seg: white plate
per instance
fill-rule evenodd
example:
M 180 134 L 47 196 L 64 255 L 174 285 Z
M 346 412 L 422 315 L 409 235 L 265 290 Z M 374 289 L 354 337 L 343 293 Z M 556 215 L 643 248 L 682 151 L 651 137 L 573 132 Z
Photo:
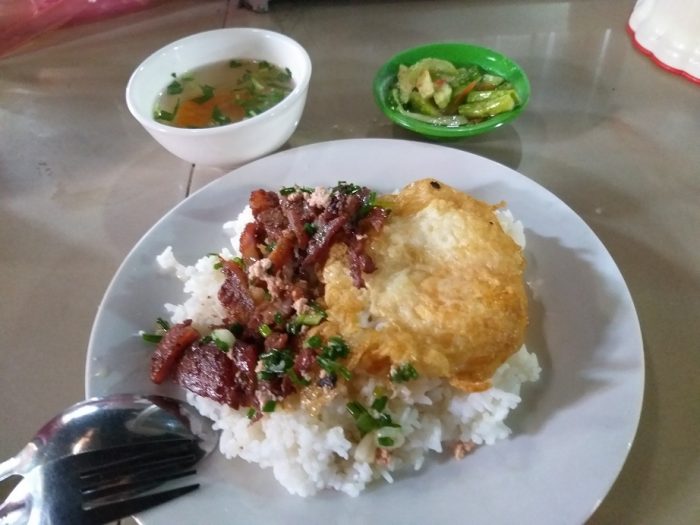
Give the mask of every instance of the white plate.
M 536 523 L 583 523 L 605 496 L 622 467 L 636 431 L 641 407 L 644 379 L 643 350 L 639 325 L 630 294 L 616 265 L 598 238 L 570 208 L 533 181 L 493 161 L 449 148 L 405 141 L 364 139 L 322 143 L 283 152 L 241 167 L 192 195 L 160 220 L 130 252 L 107 291 L 94 324 L 88 352 L 86 379 L 88 397 L 117 392 L 180 394 L 176 387 L 157 387 L 148 380 L 150 349 L 135 335 L 164 313 L 164 302 L 182 302 L 180 282 L 158 272 L 153 258 L 170 244 L 180 261 L 190 263 L 228 243 L 220 225 L 235 217 L 246 203 L 250 191 L 259 187 L 276 188 L 297 183 L 313 186 L 347 180 L 388 192 L 417 178 L 434 177 L 492 203 L 504 200 L 525 226 L 527 239 L 527 279 L 532 287 L 528 348 L 537 353 L 544 371 L 539 383 L 524 390 L 524 401 L 510 417 L 511 438 L 476 451 L 460 462 L 434 458 L 421 471 L 401 476 L 394 484 L 376 483 L 357 499 L 330 492 L 308 499 L 291 496 L 274 481 L 271 472 L 238 460 L 228 462 L 217 452 L 200 467 L 202 487 L 197 492 L 139 516 L 148 525 L 176 523 L 354 524 L 359 523 Z

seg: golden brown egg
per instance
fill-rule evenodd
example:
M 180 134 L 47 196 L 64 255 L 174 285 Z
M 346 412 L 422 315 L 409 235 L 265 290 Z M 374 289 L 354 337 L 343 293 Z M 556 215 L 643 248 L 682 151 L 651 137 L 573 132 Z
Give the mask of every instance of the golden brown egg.
M 377 267 L 375 272 L 365 275 L 366 288 L 358 289 L 352 285 L 344 245 L 335 245 L 325 266 L 323 276 L 329 321 L 323 331 L 341 333 L 353 350 L 348 362 L 350 368 L 376 374 L 388 374 L 391 366 L 410 362 L 422 376 L 446 378 L 454 386 L 467 391 L 481 390 L 490 387 L 489 381 L 496 369 L 523 344 L 527 320 L 527 302 L 523 280 L 524 260 L 521 249 L 502 228 L 494 212 L 500 206 L 487 204 L 435 180 L 427 179 L 412 183 L 397 194 L 382 197 L 381 202 L 391 208 L 391 214 L 381 233 L 369 240 L 369 252 Z

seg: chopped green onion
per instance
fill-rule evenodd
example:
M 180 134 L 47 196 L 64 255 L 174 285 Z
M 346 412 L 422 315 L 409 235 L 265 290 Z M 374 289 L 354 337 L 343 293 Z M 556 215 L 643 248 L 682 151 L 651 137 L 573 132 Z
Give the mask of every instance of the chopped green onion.
M 202 96 L 191 99 L 196 103 L 201 105 L 211 99 L 214 95 L 214 87 L 207 85 L 200 85 L 200 89 L 202 90 Z
M 228 327 L 228 329 L 235 337 L 239 337 L 243 334 L 244 330 L 244 326 L 239 323 L 235 323 Z
M 212 330 L 211 335 L 212 340 L 220 350 L 224 352 L 228 352 L 235 342 L 236 338 L 232 332 L 228 330 L 223 328 Z
M 281 313 L 280 312 L 276 312 L 274 318 L 274 322 L 279 325 L 283 323 L 283 317 Z
M 365 412 L 359 416 L 356 420 L 357 427 L 363 435 L 368 433 L 377 428 L 377 421 L 369 413 Z
M 312 223 L 305 223 L 303 227 L 305 231 L 309 236 L 313 236 L 318 230 L 318 226 Z
M 341 336 L 334 336 L 329 339 L 327 345 L 322 347 L 322 339 L 319 335 L 315 335 L 307 339 L 305 343 L 307 347 L 315 349 L 323 348 L 318 356 L 317 354 L 316 360 L 320 367 L 329 374 L 337 376 L 339 375 L 348 381 L 353 376 L 348 369 L 341 364 L 337 362 L 337 359 L 346 357 L 349 353 L 349 348 Z
M 258 374 L 258 378 L 262 380 L 272 380 L 286 373 L 286 372 L 293 367 L 294 357 L 289 349 L 272 349 L 260 355 L 260 360 L 262 365 L 262 369 Z
M 157 324 L 159 328 L 155 333 L 151 333 L 141 332 L 141 337 L 144 341 L 155 344 L 159 343 L 162 339 L 165 332 L 167 332 L 170 328 L 170 323 L 162 318 L 158 317 L 156 320 L 155 324 Z
M 399 427 L 401 426 L 393 422 L 391 416 L 388 414 L 384 413 L 380 413 L 378 418 L 379 424 L 380 422 L 380 427 Z
M 308 386 L 310 383 L 310 381 L 298 375 L 293 368 L 289 368 L 287 374 L 293 384 L 298 387 Z
M 307 187 L 295 185 L 294 186 L 284 187 L 279 190 L 280 195 L 284 196 L 288 196 L 297 192 L 306 193 L 312 193 L 313 189 Z
M 260 334 L 264 337 L 268 337 L 272 334 L 272 330 L 269 325 L 265 324 L 260 325 L 260 326 L 258 330 Z
M 268 400 L 262 407 L 262 411 L 268 413 L 274 412 L 276 407 L 276 401 L 272 400 Z
M 181 83 L 176 80 L 174 80 L 167 86 L 166 90 L 169 95 L 174 95 L 179 94 L 183 92 L 183 87 Z
M 220 110 L 218 106 L 214 106 L 212 113 L 212 120 L 219 125 L 225 125 L 231 123 L 231 119 L 227 116 Z
M 251 77 L 251 82 L 253 90 L 254 91 L 261 92 L 259 91 L 264 91 L 265 87 L 263 84 L 258 81 L 255 77 Z
M 286 331 L 291 335 L 297 335 L 301 333 L 302 325 L 298 323 L 291 321 L 287 323 L 286 327 Z
M 381 412 L 385 409 L 388 402 L 388 397 L 386 396 L 383 396 L 376 398 L 373 402 L 371 406 L 375 411 Z
M 316 326 L 326 319 L 327 314 L 323 309 L 312 303 L 310 310 L 304 312 L 304 313 L 296 315 L 287 325 L 287 331 L 292 335 L 298 335 L 301 331 L 302 326 Z
M 355 401 L 351 401 L 346 404 L 346 408 L 352 417 L 356 419 L 363 413 L 367 411 L 359 402 Z
M 394 426 L 388 426 L 377 429 L 375 439 L 376 437 L 376 444 L 381 447 L 393 449 L 402 446 L 405 442 L 405 437 L 401 431 L 400 427 Z
M 324 370 L 330 374 L 339 375 L 345 379 L 349 381 L 352 376 L 348 369 L 343 366 L 335 361 L 321 355 L 317 357 L 317 361 L 320 367 Z
M 343 194 L 348 195 L 356 194 L 360 192 L 362 188 L 356 184 L 348 183 L 344 181 L 339 181 L 337 185 L 333 189 L 333 191 L 339 193 Z
M 362 205 L 358 213 L 358 218 L 363 218 L 368 215 L 371 210 L 376 207 L 376 200 L 377 194 L 373 191 Z
M 343 339 L 339 336 L 333 336 L 329 338 L 328 345 L 325 347 L 322 355 L 331 359 L 335 359 L 347 357 L 349 353 L 349 348 Z
M 411 363 L 404 363 L 394 367 L 390 373 L 390 377 L 391 381 L 397 383 L 406 382 L 410 380 L 416 379 L 420 376 Z
M 360 403 L 356 401 L 352 401 L 346 404 L 346 409 L 355 420 L 357 426 L 363 436 L 372 431 L 382 429 L 383 433 L 386 427 L 398 429 L 401 426 L 393 422 L 390 415 L 382 412 L 377 418 L 373 417 L 365 407 Z M 399 433 L 394 430 L 389 430 L 385 433 L 393 435 Z
M 154 118 L 157 120 L 170 121 L 174 120 L 175 117 L 179 108 L 180 102 L 179 97 L 172 112 L 170 112 L 160 109 L 156 109 L 154 112 Z
M 211 252 L 211 253 L 206 254 L 211 257 L 216 257 L 216 261 L 213 266 L 213 269 L 218 270 L 222 268 L 223 268 L 223 263 L 221 257 L 218 253 Z
M 341 376 L 347 381 L 351 380 L 352 375 L 350 371 L 345 367 L 341 365 L 337 365 L 335 370 L 337 374 Z
M 310 348 L 316 349 L 321 347 L 323 343 L 322 337 L 318 335 L 318 334 L 311 337 L 306 340 L 305 344 Z
M 149 343 L 157 344 L 161 341 L 163 336 L 159 334 L 146 333 L 142 333 L 141 336 L 143 340 Z
M 246 415 L 247 415 L 248 419 L 253 419 L 257 412 L 257 410 L 253 408 L 249 408 Z

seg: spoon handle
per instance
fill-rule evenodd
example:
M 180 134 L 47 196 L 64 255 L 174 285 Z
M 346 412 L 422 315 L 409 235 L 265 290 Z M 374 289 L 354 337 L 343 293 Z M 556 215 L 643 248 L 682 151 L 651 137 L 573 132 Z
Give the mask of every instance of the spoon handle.
M 20 460 L 17 455 L 0 463 L 0 481 L 1 481 L 15 474 L 19 473 L 17 469 L 20 463 Z
M 26 445 L 20 452 L 13 457 L 6 460 L 0 463 L 0 481 L 1 481 L 13 475 L 26 475 L 30 470 L 36 466 L 37 460 L 41 458 L 38 453 L 38 448 L 36 443 L 33 441 Z
M 0 524 L 5 525 L 15 525 L 26 524 L 29 518 L 29 514 L 31 510 L 31 502 L 28 491 L 29 486 L 25 478 L 17 485 L 4 502 L 0 504 Z

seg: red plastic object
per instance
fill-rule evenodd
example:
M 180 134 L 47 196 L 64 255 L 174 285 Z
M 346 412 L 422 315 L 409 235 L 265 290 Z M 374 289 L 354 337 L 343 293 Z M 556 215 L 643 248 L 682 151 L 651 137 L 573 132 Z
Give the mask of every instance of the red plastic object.
M 671 73 L 684 77 L 694 83 L 700 85 L 700 78 L 694 76 L 682 70 L 670 66 L 664 63 L 649 50 L 639 43 L 639 42 L 636 38 L 635 32 L 628 23 L 627 28 L 627 32 L 631 38 L 634 47 L 643 54 L 649 57 L 653 63 Z

